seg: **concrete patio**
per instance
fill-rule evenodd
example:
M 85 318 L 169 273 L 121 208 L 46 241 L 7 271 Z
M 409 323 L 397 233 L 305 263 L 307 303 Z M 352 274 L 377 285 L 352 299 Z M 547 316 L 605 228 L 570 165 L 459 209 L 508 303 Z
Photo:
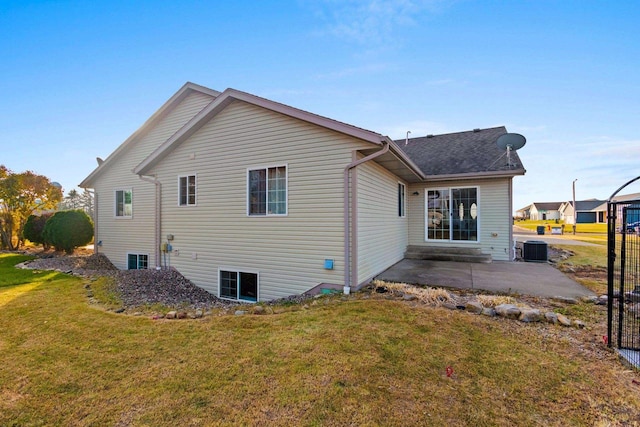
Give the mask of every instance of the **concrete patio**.
M 414 260 L 404 259 L 376 277 L 381 280 L 450 288 L 480 290 L 501 293 L 519 294 L 544 297 L 552 297 L 559 296 L 572 298 L 595 295 L 592 291 L 572 280 L 548 263 L 510 262 L 502 262 L 496 261 L 487 264 L 423 260 Z

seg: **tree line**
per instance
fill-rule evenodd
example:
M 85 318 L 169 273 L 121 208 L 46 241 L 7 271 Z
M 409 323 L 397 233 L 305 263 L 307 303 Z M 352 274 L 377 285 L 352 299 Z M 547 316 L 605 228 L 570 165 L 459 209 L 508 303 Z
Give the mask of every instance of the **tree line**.
M 87 223 L 91 225 L 91 237 L 84 243 L 78 245 L 88 244 L 93 236 L 93 226 L 91 220 L 94 213 L 94 202 L 92 193 L 85 189 L 83 194 L 71 189 L 65 198 L 60 185 L 51 181 L 45 176 L 29 171 L 18 173 L 13 172 L 3 165 L 0 165 L 0 249 L 7 250 L 19 250 L 24 244 L 26 239 L 36 243 L 53 246 L 58 250 L 64 250 L 69 252 L 69 245 L 73 245 L 77 241 L 85 241 L 88 234 Z M 43 235 L 42 234 L 46 229 L 45 224 L 59 213 L 58 218 L 49 226 L 49 230 Z M 67 211 L 79 213 L 75 214 L 62 214 Z M 29 237 L 25 237 L 25 226 L 27 226 L 27 233 Z M 35 231 L 40 234 L 33 234 L 35 224 Z M 78 239 L 79 233 L 83 236 Z

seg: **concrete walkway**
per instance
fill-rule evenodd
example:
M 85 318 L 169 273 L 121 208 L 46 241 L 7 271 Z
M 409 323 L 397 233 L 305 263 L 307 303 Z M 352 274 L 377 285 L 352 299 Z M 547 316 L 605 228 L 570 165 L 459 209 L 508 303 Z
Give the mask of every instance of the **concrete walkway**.
M 546 263 L 512 262 L 503 262 L 497 261 L 487 264 L 417 260 L 404 259 L 378 276 L 377 279 L 385 281 L 462 289 L 482 290 L 499 293 L 519 294 L 544 297 L 579 297 L 596 295 L 591 291 L 570 279 L 554 267 Z

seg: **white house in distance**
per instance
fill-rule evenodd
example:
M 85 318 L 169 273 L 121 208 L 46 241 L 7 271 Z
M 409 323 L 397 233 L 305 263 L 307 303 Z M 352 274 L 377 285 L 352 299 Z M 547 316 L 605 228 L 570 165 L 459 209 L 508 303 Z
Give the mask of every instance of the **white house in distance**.
M 530 205 L 529 212 L 529 218 L 532 220 L 556 220 L 561 218 L 560 209 L 562 202 L 536 202 Z
M 346 292 L 358 288 L 401 259 L 409 247 L 464 248 L 475 250 L 492 260 L 512 260 L 512 177 L 526 173 L 516 152 L 511 152 L 510 161 L 494 142 L 507 130 L 503 127 L 393 141 L 386 136 L 233 89 L 220 92 L 188 82 L 109 156 L 79 186 L 96 191 L 95 248 L 121 269 L 174 267 L 193 283 L 222 298 L 251 302 L 274 299 L 307 292 L 322 287 L 342 289 Z

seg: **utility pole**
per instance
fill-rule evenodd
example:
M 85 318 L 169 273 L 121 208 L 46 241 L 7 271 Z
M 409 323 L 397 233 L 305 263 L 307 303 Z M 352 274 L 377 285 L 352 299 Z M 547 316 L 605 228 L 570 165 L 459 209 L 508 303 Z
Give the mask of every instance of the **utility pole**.
M 576 233 L 577 211 L 576 207 L 575 194 L 575 184 L 577 180 L 578 179 L 574 179 L 572 184 L 573 190 L 573 235 L 577 234 Z

